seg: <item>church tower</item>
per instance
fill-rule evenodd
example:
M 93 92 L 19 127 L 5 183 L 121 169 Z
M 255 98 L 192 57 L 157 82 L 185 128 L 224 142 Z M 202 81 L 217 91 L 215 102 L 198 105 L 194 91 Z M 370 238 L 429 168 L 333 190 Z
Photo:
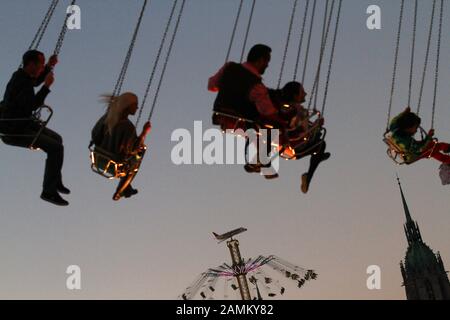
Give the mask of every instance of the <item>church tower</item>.
M 450 300 L 450 283 L 443 262 L 439 253 L 435 254 L 423 241 L 418 224 L 412 219 L 399 179 L 398 180 L 399 186 L 406 218 L 404 229 L 408 243 L 408 247 L 404 262 L 400 262 L 401 271 L 406 294 L 408 300 Z

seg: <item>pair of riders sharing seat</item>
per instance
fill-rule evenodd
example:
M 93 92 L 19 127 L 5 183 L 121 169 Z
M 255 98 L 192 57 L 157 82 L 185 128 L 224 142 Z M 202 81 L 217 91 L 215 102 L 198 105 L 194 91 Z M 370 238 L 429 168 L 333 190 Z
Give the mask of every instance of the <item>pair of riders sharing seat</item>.
M 272 48 L 262 44 L 257 44 L 250 49 L 245 63 L 228 62 L 214 75 L 208 80 L 208 90 L 212 92 L 218 92 L 214 105 L 213 123 L 219 125 L 224 129 L 242 129 L 255 128 L 254 124 L 264 124 L 260 127 L 268 126 L 280 130 L 280 148 L 287 141 L 282 141 L 286 135 L 290 138 L 302 137 L 303 141 L 297 144 L 299 150 L 279 150 L 296 159 L 309 155 L 311 156 L 310 164 L 308 172 L 302 175 L 302 192 L 307 192 L 314 173 L 321 162 L 327 160 L 331 155 L 325 151 L 326 145 L 324 141 L 320 141 L 320 135 L 304 134 L 318 131 L 310 130 L 315 127 L 320 128 L 323 124 L 323 118 L 319 117 L 315 122 L 311 122 L 309 112 L 301 104 L 305 102 L 306 94 L 303 85 L 297 82 L 289 82 L 282 89 L 276 90 L 269 89 L 262 83 L 262 76 L 270 64 Z M 257 163 L 251 163 L 246 159 L 245 171 L 250 172 L 261 172 L 262 165 L 258 159 Z M 266 179 L 279 177 L 276 173 L 265 174 Z M 313 147 L 302 153 L 306 144 L 310 147 L 313 142 Z M 293 151 L 299 151 L 296 157 Z M 271 143 L 267 141 L 269 150 Z

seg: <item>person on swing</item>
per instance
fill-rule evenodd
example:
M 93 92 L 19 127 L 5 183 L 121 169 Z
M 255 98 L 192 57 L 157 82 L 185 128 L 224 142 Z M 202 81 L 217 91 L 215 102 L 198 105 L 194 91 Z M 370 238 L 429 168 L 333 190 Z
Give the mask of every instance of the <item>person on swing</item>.
M 2 104 L 1 118 L 6 120 L 1 122 L 1 129 L 5 135 L 2 140 L 7 144 L 19 147 L 29 148 L 35 137 L 41 128 L 39 124 L 32 120 L 33 112 L 43 106 L 46 98 L 54 81 L 54 77 L 52 69 L 59 61 L 56 55 L 51 56 L 46 65 L 44 53 L 36 50 L 29 50 L 23 56 L 22 61 L 22 65 L 13 75 L 6 88 Z M 42 149 L 47 154 L 41 199 L 60 206 L 67 206 L 69 203 L 59 195 L 61 194 L 69 194 L 70 190 L 63 185 L 62 178 L 62 171 L 64 156 L 64 149 L 62 137 L 54 131 L 45 127 L 34 144 L 35 148 Z M 28 119 L 29 117 L 30 121 L 9 121 L 12 119 Z M 36 94 L 34 88 L 42 86 Z
M 269 46 L 262 44 L 257 44 L 251 48 L 248 54 L 246 62 L 241 64 L 233 62 L 226 63 L 216 74 L 209 78 L 208 87 L 209 91 L 218 93 L 214 105 L 214 110 L 228 109 L 232 108 L 239 111 L 240 114 L 251 120 L 260 119 L 267 122 L 277 124 L 277 127 L 283 127 L 287 124 L 278 116 L 278 110 L 273 104 L 269 95 L 268 88 L 262 83 L 262 77 L 269 65 L 272 50 Z M 248 172 L 260 172 L 262 166 L 260 163 L 254 164 L 247 163 L 244 169 Z M 265 176 L 269 179 L 278 177 L 277 173 Z
M 309 113 L 307 109 L 303 107 L 307 95 L 302 84 L 298 82 L 293 81 L 287 83 L 282 89 L 274 90 L 269 90 L 270 96 L 274 104 L 280 111 L 281 116 L 289 123 L 289 127 L 296 131 L 292 134 L 301 135 L 309 131 L 313 126 L 322 126 L 324 122 L 322 117 L 318 118 L 313 124 L 309 120 Z M 303 193 L 307 193 L 314 174 L 320 163 L 329 159 L 330 157 L 330 152 L 325 152 L 326 144 L 324 140 L 319 145 L 308 154 L 311 156 L 309 168 L 307 172 L 302 175 L 302 182 L 301 189 Z M 309 137 L 310 139 L 314 139 L 316 137 Z
M 432 128 L 423 140 L 417 141 L 414 137 L 420 126 L 421 122 L 421 118 L 416 114 L 411 111 L 410 107 L 407 107 L 404 111 L 392 119 L 389 128 L 393 142 L 404 152 L 405 161 L 413 161 L 417 159 L 429 158 L 433 158 L 445 164 L 450 164 L 450 144 L 441 142 L 433 141 L 434 131 Z
M 145 123 L 142 133 L 138 136 L 134 124 L 130 121 L 128 117 L 135 114 L 138 109 L 138 97 L 133 93 L 127 92 L 116 97 L 109 95 L 102 95 L 103 100 L 108 106 L 106 114 L 99 119 L 92 130 L 92 140 L 95 145 L 115 155 L 119 159 L 126 159 L 131 155 L 141 148 L 144 144 L 145 139 L 151 128 L 150 122 Z M 122 177 L 117 188 L 113 196 L 113 200 L 118 201 L 122 196 L 128 198 L 138 193 L 138 190 L 134 189 L 130 184 L 121 194 L 119 191 L 128 177 Z

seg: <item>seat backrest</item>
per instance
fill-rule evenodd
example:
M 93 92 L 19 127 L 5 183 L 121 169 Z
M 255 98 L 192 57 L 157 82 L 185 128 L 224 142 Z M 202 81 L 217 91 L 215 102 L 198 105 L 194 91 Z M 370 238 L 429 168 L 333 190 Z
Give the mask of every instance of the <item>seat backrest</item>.
M 253 127 L 252 123 L 249 122 L 244 119 L 241 119 L 231 114 L 230 115 L 223 113 L 217 112 L 213 112 L 212 120 L 214 125 L 219 125 L 223 131 L 230 130 L 236 130 L 240 129 L 244 131 L 248 129 Z
M 387 144 L 390 149 L 392 149 L 398 153 L 402 153 L 402 155 L 405 151 L 396 143 L 394 138 L 393 137 L 393 133 L 391 132 L 387 132 L 384 136 L 384 137 L 383 141 Z
M 396 163 L 401 164 L 411 164 L 417 161 L 419 158 L 415 157 L 402 148 L 396 143 L 392 132 L 387 132 L 384 137 L 383 141 L 385 142 L 389 149 L 388 150 L 388 154 Z
M 120 162 L 124 159 L 121 159 L 116 155 L 100 147 L 96 146 L 95 145 L 93 152 L 97 154 L 103 158 L 115 161 L 116 162 Z

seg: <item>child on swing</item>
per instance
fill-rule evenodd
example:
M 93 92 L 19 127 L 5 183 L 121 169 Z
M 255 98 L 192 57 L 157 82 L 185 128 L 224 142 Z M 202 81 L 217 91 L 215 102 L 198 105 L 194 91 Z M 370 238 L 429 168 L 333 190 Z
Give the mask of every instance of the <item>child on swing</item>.
M 421 122 L 421 118 L 416 114 L 411 111 L 410 107 L 407 107 L 403 112 L 391 120 L 389 130 L 392 134 L 392 138 L 395 143 L 404 153 L 404 157 L 406 161 L 413 161 L 416 159 L 433 158 L 445 164 L 450 164 L 450 155 L 445 153 L 450 153 L 450 144 L 447 143 L 437 142 L 433 139 L 434 133 L 434 129 L 431 129 L 423 140 L 417 141 L 414 137 L 420 126 Z

